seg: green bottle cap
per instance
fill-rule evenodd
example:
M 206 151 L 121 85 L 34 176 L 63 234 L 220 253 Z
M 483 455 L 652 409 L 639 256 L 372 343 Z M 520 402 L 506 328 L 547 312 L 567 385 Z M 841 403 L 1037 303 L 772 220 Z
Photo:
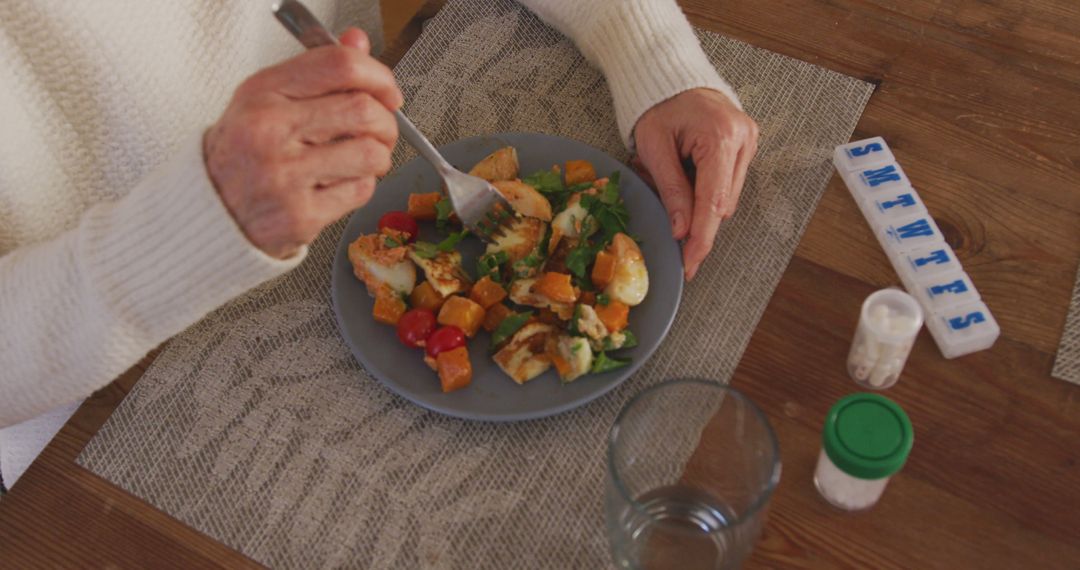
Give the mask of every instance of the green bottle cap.
M 823 434 L 823 446 L 828 457 L 839 469 L 852 476 L 863 479 L 878 479 L 890 476 L 902 468 L 913 445 L 913 428 L 907 415 L 898 404 L 880 394 L 860 393 L 842 398 L 831 408 L 826 419 Z

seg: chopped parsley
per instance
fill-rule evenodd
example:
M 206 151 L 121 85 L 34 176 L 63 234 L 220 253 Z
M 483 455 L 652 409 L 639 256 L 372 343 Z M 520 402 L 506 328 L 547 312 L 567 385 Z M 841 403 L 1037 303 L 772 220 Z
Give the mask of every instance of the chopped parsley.
M 541 170 L 524 177 L 521 181 L 531 186 L 544 195 L 551 204 L 554 211 L 559 211 L 563 210 L 572 190 L 566 188 L 563 183 L 560 173 L 552 170 Z
M 392 236 L 386 235 L 384 242 L 385 246 L 389 248 L 395 248 L 400 247 L 404 244 Z
M 601 306 L 605 306 L 609 305 L 611 300 L 609 295 L 602 293 L 596 296 L 596 303 Z
M 450 200 L 448 198 L 444 197 L 435 204 L 436 216 L 436 228 L 441 232 L 446 231 L 449 220 L 453 210 Z
M 632 348 L 638 345 L 638 340 L 634 334 L 629 329 L 625 329 L 620 333 L 625 337 L 621 345 L 616 348 L 610 335 L 604 338 L 602 345 L 604 350 L 618 350 Z
M 494 353 L 495 349 L 509 339 L 523 327 L 534 314 L 530 311 L 519 313 L 515 313 L 508 316 L 503 319 L 493 333 L 491 340 L 491 349 Z
M 432 259 L 436 257 L 441 253 L 447 253 L 452 252 L 457 244 L 468 235 L 468 230 L 453 233 L 436 245 L 429 242 L 418 241 L 413 244 L 413 252 L 419 257 L 425 259 Z
M 418 241 L 413 244 L 413 252 L 419 257 L 425 259 L 434 259 L 439 253 L 438 245 L 428 242 Z
M 621 368 L 629 365 L 631 361 L 628 359 L 618 359 L 607 356 L 605 351 L 600 351 L 594 360 L 590 370 L 591 373 L 601 373 Z
M 494 282 L 502 283 L 501 266 L 508 261 L 508 254 L 504 251 L 498 251 L 490 254 L 486 254 L 480 257 L 477 262 L 477 278 L 481 279 L 486 276 L 490 277 Z

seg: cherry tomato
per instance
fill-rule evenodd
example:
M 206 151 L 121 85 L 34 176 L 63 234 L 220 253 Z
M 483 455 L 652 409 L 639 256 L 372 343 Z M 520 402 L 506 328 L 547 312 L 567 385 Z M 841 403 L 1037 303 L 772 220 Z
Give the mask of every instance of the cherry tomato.
M 466 345 L 466 338 L 464 333 L 460 328 L 453 326 L 444 326 L 435 331 L 427 340 L 426 349 L 427 356 L 434 358 L 441 352 L 452 350 Z
M 409 235 L 408 241 L 411 242 L 415 241 L 418 235 L 418 225 L 416 221 L 404 211 L 391 211 L 386 213 L 379 219 L 377 226 L 380 231 L 387 228 L 403 232 Z
M 404 313 L 400 318 L 397 325 L 397 334 L 400 341 L 407 346 L 417 348 L 432 335 L 436 327 L 436 315 L 429 309 L 413 309 Z

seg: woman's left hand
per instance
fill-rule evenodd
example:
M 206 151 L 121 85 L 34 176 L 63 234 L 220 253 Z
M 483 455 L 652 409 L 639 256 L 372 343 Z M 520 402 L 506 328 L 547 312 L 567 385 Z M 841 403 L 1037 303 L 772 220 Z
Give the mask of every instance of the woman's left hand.
M 636 160 L 658 191 L 668 213 L 673 235 L 678 241 L 686 238 L 683 251 L 686 280 L 692 279 L 712 247 L 719 225 L 734 213 L 749 165 L 757 150 L 758 126 L 724 94 L 714 90 L 698 88 L 683 92 L 652 107 L 637 121 L 633 134 L 638 155 Z M 683 165 L 685 159 L 692 160 L 697 175 L 692 186 Z

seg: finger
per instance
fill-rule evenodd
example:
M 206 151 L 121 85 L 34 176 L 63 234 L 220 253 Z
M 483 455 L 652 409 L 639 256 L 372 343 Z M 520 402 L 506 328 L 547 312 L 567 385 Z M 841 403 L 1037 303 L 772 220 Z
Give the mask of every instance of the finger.
M 344 45 L 358 49 L 366 54 L 370 54 L 371 46 L 369 36 L 362 30 L 354 27 L 350 27 L 340 36 L 340 43 Z
M 696 143 L 691 153 L 697 168 L 697 174 L 695 192 L 695 205 L 690 233 L 684 247 L 684 262 L 687 281 L 693 278 L 711 249 L 720 223 L 729 199 L 737 151 L 729 140 L 724 140 L 717 144 Z
M 300 168 L 306 178 L 308 187 L 329 187 L 343 180 L 375 176 L 381 176 L 389 170 L 391 162 L 391 148 L 371 137 L 362 137 L 309 148 L 300 161 Z
M 639 141 L 642 162 L 651 174 L 660 197 L 668 213 L 673 237 L 678 240 L 684 239 L 691 226 L 694 204 L 694 192 L 682 167 L 678 151 L 673 140 L 666 138 L 653 142 Z
M 278 93 L 292 99 L 304 99 L 348 91 L 366 91 L 390 109 L 396 109 L 402 105 L 403 98 L 390 69 L 361 50 L 346 46 L 326 46 L 309 50 L 289 60 L 258 72 L 241 86 L 241 90 L 261 94 L 268 91 Z
M 330 186 L 316 191 L 312 199 L 312 205 L 320 222 L 324 225 L 331 223 L 354 210 L 363 206 L 372 198 L 376 185 L 376 177 L 365 177 L 340 181 Z
M 639 177 L 649 186 L 654 189 L 656 188 L 656 183 L 649 171 L 642 161 L 639 154 L 635 154 L 630 161 L 630 166 Z
M 323 144 L 346 138 L 358 138 L 369 136 L 390 147 L 395 144 L 398 134 L 397 122 L 391 112 L 383 105 L 366 92 L 350 92 L 303 100 L 296 103 L 301 124 L 297 130 L 300 141 L 307 144 Z
M 734 168 L 734 176 L 731 188 L 731 194 L 727 203 L 728 207 L 724 219 L 730 218 L 734 214 L 745 183 L 749 167 L 757 151 L 757 139 L 756 135 L 748 139 L 739 151 Z

